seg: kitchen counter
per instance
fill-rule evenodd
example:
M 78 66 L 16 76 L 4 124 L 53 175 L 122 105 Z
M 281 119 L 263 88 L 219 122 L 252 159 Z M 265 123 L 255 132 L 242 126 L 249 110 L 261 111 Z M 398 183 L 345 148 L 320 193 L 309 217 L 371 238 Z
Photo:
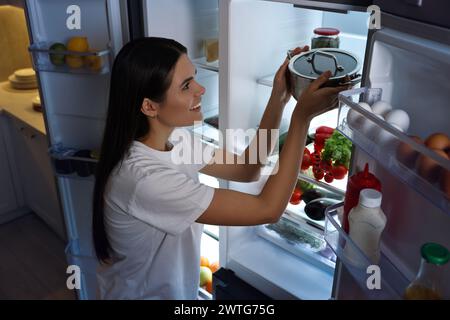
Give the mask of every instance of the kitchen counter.
M 16 118 L 24 122 L 37 130 L 45 136 L 46 132 L 43 114 L 34 110 L 32 106 L 32 99 L 39 94 L 37 89 L 27 90 L 18 90 L 14 89 L 10 86 L 8 81 L 4 82 L 0 82 L 0 112 L 6 112 Z

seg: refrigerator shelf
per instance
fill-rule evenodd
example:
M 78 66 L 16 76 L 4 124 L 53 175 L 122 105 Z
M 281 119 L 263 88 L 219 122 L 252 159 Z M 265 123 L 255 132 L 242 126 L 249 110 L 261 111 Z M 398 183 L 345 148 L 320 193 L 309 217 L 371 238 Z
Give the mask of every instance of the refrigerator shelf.
M 368 267 L 374 265 L 369 259 L 341 227 L 340 217 L 342 216 L 343 208 L 343 202 L 329 207 L 326 211 L 325 240 L 330 247 L 357 283 L 363 292 L 366 294 L 365 299 L 402 299 L 404 291 L 410 282 L 407 278 L 387 256 L 382 245 L 381 247 L 380 262 L 375 266 L 379 267 L 381 279 L 379 283 L 380 285 L 379 289 L 369 289 L 367 284 L 374 284 L 369 277 L 373 274 L 373 270 Z
M 423 145 L 417 143 L 407 135 L 358 105 L 358 102 L 365 102 L 371 105 L 382 98 L 382 89 L 370 88 L 361 88 L 340 92 L 339 97 L 339 112 L 337 129 L 379 163 L 387 170 L 431 202 L 445 213 L 450 214 L 450 199 L 440 188 L 439 183 L 432 183 L 418 173 L 417 166 L 417 159 L 424 157 L 430 158 L 435 161 L 442 171 L 450 169 L 450 161 L 443 158 Z M 416 160 L 411 162 L 408 158 L 410 154 L 415 154 Z M 404 154 L 404 150 L 408 150 L 408 154 Z M 350 111 L 352 116 L 347 117 Z
M 208 62 L 206 61 L 206 57 L 201 57 L 199 58 L 193 59 L 192 62 L 197 66 L 204 69 L 217 72 L 219 71 L 219 60 L 217 60 L 213 62 Z
M 92 157 L 92 153 L 91 150 L 79 150 L 70 148 L 66 148 L 58 145 L 49 148 L 50 159 L 51 158 L 54 171 L 57 176 L 75 178 L 83 178 L 83 179 L 92 177 L 95 173 L 96 167 L 98 160 Z
M 110 70 L 110 49 L 86 52 L 62 51 L 49 50 L 49 44 L 44 42 L 39 42 L 30 45 L 29 48 L 33 58 L 33 66 L 36 71 L 42 71 L 66 73 L 99 75 L 108 73 Z M 73 58 L 69 62 L 67 58 L 69 56 Z

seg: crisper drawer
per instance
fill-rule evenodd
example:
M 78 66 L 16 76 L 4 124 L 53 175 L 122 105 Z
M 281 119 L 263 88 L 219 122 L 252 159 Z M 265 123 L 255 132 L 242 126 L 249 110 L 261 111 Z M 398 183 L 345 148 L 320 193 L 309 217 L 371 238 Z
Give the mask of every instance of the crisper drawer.
M 406 116 L 397 112 L 395 118 L 392 113 L 385 113 L 387 119 L 392 120 L 389 124 L 381 114 L 371 113 L 371 108 L 374 104 L 382 99 L 383 90 L 374 88 L 362 88 L 340 92 L 339 97 L 340 104 L 337 129 L 345 135 L 386 170 L 408 186 L 412 190 L 414 190 L 447 215 L 450 213 L 450 196 L 448 188 L 450 181 L 450 160 L 444 151 L 440 150 L 435 152 L 421 143 L 428 137 L 412 137 L 407 134 L 407 128 L 401 131 L 399 125 L 406 125 Z M 411 113 L 411 121 L 424 121 L 424 119 L 415 119 Z M 397 106 L 393 105 L 391 110 L 398 111 Z M 387 101 L 383 105 L 390 105 Z M 440 135 L 445 138 L 445 133 Z

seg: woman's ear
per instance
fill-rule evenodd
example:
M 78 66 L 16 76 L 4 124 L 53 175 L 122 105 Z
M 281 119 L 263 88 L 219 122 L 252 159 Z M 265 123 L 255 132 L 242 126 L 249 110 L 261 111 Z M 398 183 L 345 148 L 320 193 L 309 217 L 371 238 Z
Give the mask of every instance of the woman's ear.
M 144 99 L 141 106 L 141 112 L 145 115 L 151 118 L 156 118 L 158 111 L 159 108 L 158 103 L 155 102 L 147 98 L 144 98 Z

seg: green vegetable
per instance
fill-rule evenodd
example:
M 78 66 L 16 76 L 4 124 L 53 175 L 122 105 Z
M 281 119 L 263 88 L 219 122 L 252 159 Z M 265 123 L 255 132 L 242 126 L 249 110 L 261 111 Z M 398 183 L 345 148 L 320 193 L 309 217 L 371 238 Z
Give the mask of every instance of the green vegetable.
M 330 160 L 336 165 L 340 165 L 338 164 L 344 165 L 347 169 L 350 163 L 351 153 L 352 144 L 350 140 L 345 137 L 336 130 L 335 130 L 331 137 L 326 140 L 324 148 L 322 152 L 322 160 Z
M 310 183 L 299 179 L 297 182 L 296 187 L 300 189 L 304 192 L 308 190 L 314 189 L 314 185 Z

